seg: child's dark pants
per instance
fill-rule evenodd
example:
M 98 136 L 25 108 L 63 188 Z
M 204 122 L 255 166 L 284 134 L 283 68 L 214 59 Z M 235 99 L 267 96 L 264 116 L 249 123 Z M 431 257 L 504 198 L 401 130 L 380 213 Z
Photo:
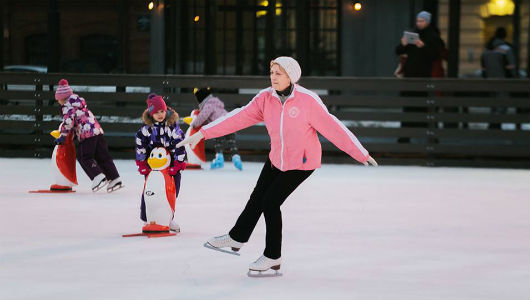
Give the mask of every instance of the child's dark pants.
M 79 143 L 77 157 L 79 163 L 91 180 L 93 180 L 98 174 L 103 173 L 108 180 L 112 180 L 118 178 L 119 174 L 114 164 L 111 156 L 110 156 L 107 143 L 102 135 L 97 135 L 86 139 Z

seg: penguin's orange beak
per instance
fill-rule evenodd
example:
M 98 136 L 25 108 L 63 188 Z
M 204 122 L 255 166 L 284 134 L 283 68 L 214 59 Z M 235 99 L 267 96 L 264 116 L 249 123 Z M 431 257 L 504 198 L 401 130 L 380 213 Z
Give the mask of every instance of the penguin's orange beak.
M 147 161 L 149 166 L 154 170 L 159 169 L 165 165 L 168 161 L 168 159 L 166 157 L 162 158 L 153 158 L 149 157 Z

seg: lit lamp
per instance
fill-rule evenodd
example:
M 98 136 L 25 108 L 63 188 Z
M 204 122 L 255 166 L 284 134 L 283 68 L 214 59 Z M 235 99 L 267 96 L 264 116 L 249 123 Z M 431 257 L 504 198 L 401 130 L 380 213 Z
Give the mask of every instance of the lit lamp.
M 352 4 L 353 10 L 358 12 L 359 11 L 363 8 L 362 7 L 361 1 L 352 1 Z
M 275 12 L 276 16 L 280 16 L 282 7 L 281 0 L 277 0 L 275 6 L 276 7 Z M 258 17 L 258 18 L 266 15 L 267 14 L 267 10 L 260 10 L 256 11 L 256 17 Z M 269 2 L 266 0 L 259 2 L 259 6 L 266 7 L 270 6 L 269 5 Z
M 513 15 L 514 9 L 515 9 L 515 5 L 512 0 L 490 0 L 489 2 L 481 6 L 481 15 L 484 19 L 485 18 L 496 15 L 496 16 L 500 16 Z
M 148 4 L 148 9 L 151 10 L 154 8 L 154 2 L 152 1 L 151 0 Z

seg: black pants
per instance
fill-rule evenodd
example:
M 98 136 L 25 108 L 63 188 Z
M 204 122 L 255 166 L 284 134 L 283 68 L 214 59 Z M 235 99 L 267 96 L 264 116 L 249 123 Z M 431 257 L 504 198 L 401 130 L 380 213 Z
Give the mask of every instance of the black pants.
M 228 149 L 230 152 L 232 156 L 236 154 L 238 154 L 238 150 L 235 135 L 234 133 L 223 136 L 214 139 L 214 148 L 216 153 L 223 153 L 223 149 Z
M 111 157 L 109 152 L 107 143 L 105 140 L 103 135 L 97 135 L 86 139 L 79 143 L 77 157 L 78 162 L 91 180 L 93 180 L 98 174 L 103 173 L 108 180 L 112 180 L 118 178 L 119 174 Z
M 264 215 L 266 226 L 266 246 L 263 254 L 267 257 L 273 259 L 281 258 L 282 224 L 282 219 L 280 207 L 289 195 L 306 179 L 315 171 L 313 170 L 292 170 L 283 172 L 273 166 L 268 158 L 267 159 L 256 185 L 244 209 L 233 228 L 229 232 L 230 237 L 236 241 L 244 243 L 248 241 L 262 213 Z

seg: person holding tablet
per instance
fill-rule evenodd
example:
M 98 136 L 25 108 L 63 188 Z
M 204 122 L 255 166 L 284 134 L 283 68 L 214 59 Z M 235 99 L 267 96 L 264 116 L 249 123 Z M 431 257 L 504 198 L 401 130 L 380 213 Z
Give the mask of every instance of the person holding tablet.
M 416 26 L 413 32 L 405 31 L 401 39 L 400 44 L 396 47 L 395 52 L 400 58 L 401 66 L 400 74 L 404 77 L 431 77 L 431 73 L 433 62 L 439 57 L 441 45 L 439 36 L 431 24 L 431 14 L 426 11 L 422 11 L 417 15 L 416 22 Z M 427 97 L 426 92 L 408 91 L 403 91 L 400 96 L 411 98 L 414 97 Z M 428 127 L 428 123 L 424 122 L 409 122 L 401 122 L 401 127 L 419 127 L 424 128 Z M 403 112 L 427 113 L 427 107 L 403 107 Z M 403 136 L 398 138 L 398 143 L 411 143 L 410 137 Z
M 403 67 L 404 77 L 430 77 L 432 64 L 439 54 L 440 45 L 439 38 L 435 30 L 431 25 L 431 14 L 425 10 L 417 14 L 416 25 L 415 31 L 405 31 L 401 39 L 400 43 L 396 48 L 395 53 L 398 55 L 406 55 L 407 57 Z

